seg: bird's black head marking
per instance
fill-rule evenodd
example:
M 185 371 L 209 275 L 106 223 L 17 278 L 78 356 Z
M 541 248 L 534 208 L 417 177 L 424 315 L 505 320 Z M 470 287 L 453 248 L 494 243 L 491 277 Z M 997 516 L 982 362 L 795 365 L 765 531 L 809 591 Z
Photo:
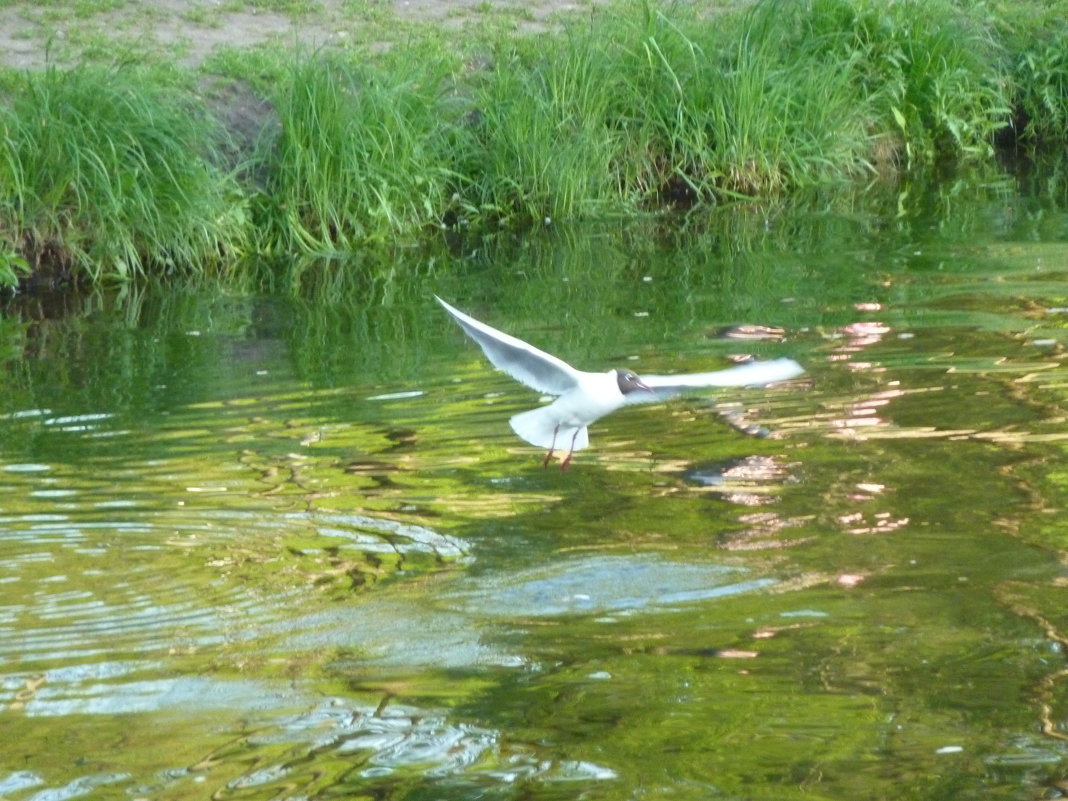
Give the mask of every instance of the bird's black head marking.
M 637 374 L 630 370 L 616 369 L 617 381 L 618 387 L 621 394 L 626 395 L 637 390 L 652 392 L 652 389 L 643 382 Z

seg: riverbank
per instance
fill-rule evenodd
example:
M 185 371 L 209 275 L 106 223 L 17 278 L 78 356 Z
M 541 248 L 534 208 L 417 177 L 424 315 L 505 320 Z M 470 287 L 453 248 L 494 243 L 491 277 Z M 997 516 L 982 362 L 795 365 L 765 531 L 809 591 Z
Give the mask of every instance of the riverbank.
M 861 0 L 759 3 L 713 8 L 648 3 L 503 5 L 486 3 L 313 3 L 300 0 L 210 5 L 116 2 L 102 6 L 8 4 L 3 12 L 9 47 L 0 118 L 9 147 L 0 178 L 0 283 L 105 281 L 179 272 L 230 274 L 244 262 L 326 257 L 419 244 L 443 235 L 469 237 L 570 220 L 671 213 L 735 201 L 787 197 L 796 190 L 889 179 L 942 163 L 993 161 L 999 147 L 1064 147 L 1068 107 L 1068 3 L 1018 3 L 974 8 L 942 0 L 889 5 Z

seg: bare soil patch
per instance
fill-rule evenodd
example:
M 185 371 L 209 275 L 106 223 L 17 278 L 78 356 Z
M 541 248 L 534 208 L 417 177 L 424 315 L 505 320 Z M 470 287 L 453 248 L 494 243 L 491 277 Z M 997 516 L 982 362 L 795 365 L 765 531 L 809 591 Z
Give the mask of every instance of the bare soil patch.
M 557 14 L 591 9 L 598 0 L 534 0 L 530 2 L 504 2 L 497 0 L 323 0 L 310 2 L 295 11 L 273 10 L 270 6 L 284 7 L 283 2 L 222 2 L 215 0 L 130 0 L 96 5 L 65 3 L 0 2 L 0 64 L 18 68 L 40 68 L 49 63 L 67 64 L 86 59 L 161 57 L 187 67 L 197 67 L 221 47 L 246 48 L 274 42 L 282 46 L 318 47 L 350 42 L 373 43 L 388 37 L 390 29 L 403 31 L 405 23 L 428 24 L 462 31 L 466 25 L 488 20 L 528 32 L 546 28 Z

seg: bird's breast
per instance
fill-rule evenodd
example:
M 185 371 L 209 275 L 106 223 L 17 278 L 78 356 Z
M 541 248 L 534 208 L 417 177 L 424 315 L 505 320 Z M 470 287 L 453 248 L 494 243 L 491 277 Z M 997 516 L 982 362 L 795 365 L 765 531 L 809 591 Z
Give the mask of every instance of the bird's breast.
M 619 389 L 614 374 L 585 374 L 580 379 L 577 386 L 572 390 L 558 398 L 553 405 L 561 423 L 573 426 L 585 426 L 621 407 L 625 400 Z

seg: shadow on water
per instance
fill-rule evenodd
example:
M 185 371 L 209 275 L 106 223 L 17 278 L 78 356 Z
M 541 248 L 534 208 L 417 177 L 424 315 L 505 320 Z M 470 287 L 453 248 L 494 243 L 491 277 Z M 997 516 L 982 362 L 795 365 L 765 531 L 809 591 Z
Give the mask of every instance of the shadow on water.
M 325 269 L 302 295 L 126 290 L 124 295 L 64 296 L 62 309 L 25 297 L 0 317 L 0 542 L 0 691 L 7 745 L 0 747 L 0 795 L 9 798 L 682 798 L 1030 798 L 1062 792 L 1066 782 L 1064 569 L 1068 545 L 1057 511 L 1064 503 L 1068 215 L 1056 171 L 960 181 L 777 208 L 741 208 L 681 221 L 573 228 L 397 261 L 395 282 L 370 286 Z M 655 373 L 715 369 L 737 354 L 795 357 L 809 372 L 778 387 L 726 391 L 621 411 L 597 423 L 569 473 L 540 467 L 541 455 L 512 436 L 506 419 L 539 399 L 490 367 L 431 299 L 433 293 L 582 367 L 625 365 Z

